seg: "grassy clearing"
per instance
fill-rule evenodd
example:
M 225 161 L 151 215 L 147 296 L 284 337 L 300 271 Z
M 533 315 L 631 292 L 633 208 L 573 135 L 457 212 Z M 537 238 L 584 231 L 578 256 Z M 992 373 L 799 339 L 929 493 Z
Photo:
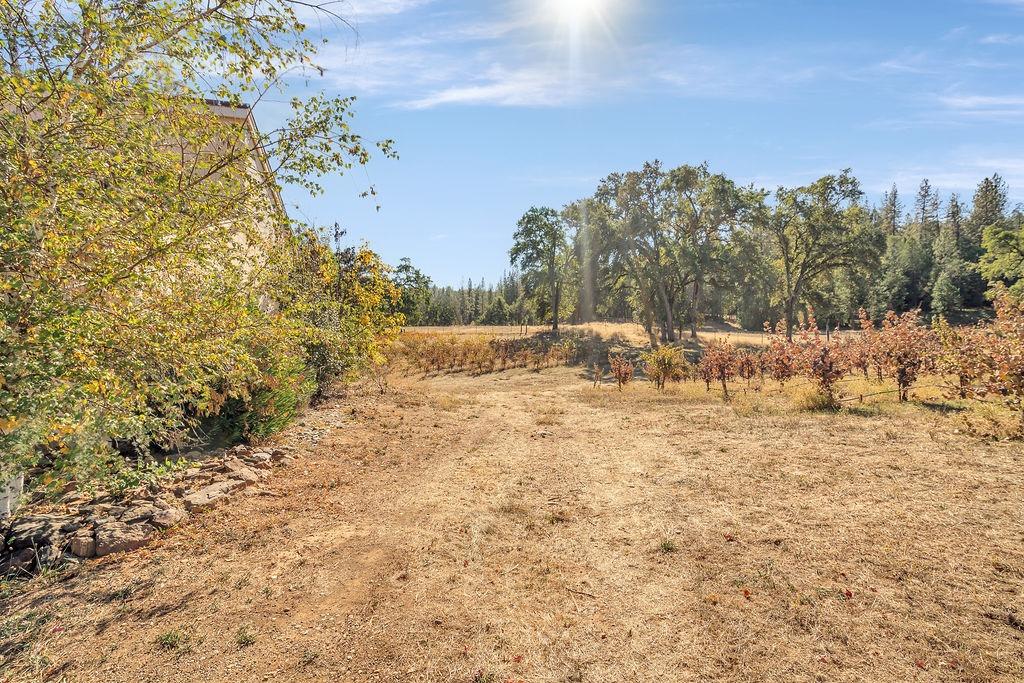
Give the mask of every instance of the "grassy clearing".
M 985 422 L 988 406 L 946 400 L 939 391 L 922 385 L 905 405 L 892 392 L 850 402 L 838 413 L 799 409 L 808 387 L 796 381 L 755 391 L 740 380 L 730 385 L 731 403 L 699 383 L 669 384 L 662 394 L 641 379 L 620 392 L 608 383 L 595 389 L 579 366 L 484 375 L 397 376 L 389 395 L 356 394 L 309 415 L 309 423 L 334 427 L 298 468 L 284 469 L 272 485 L 282 496 L 248 496 L 205 516 L 149 552 L 84 570 L 72 581 L 30 587 L 4 604 L 14 619 L 28 618 L 43 605 L 47 620 L 32 644 L 5 663 L 18 674 L 34 671 L 30 656 L 61 670 L 67 681 L 257 681 L 270 670 L 286 680 L 427 681 L 707 680 L 712 681 L 1018 681 L 1024 677 L 1024 553 L 1022 549 L 1024 471 L 1020 444 L 975 435 L 966 425 Z M 877 393 L 878 383 L 853 377 L 843 395 Z M 107 598 L 128 585 L 145 586 L 120 602 Z

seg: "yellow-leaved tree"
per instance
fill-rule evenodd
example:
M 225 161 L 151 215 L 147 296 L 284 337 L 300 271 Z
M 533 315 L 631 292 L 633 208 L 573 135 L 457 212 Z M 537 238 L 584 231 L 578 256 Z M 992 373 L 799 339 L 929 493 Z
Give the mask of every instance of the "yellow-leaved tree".
M 0 477 L 34 467 L 46 477 L 91 477 L 121 466 L 117 450 L 140 453 L 201 440 L 212 427 L 242 438 L 268 434 L 334 377 L 360 366 L 401 322 L 389 315 L 386 269 L 368 249 L 334 253 L 319 233 L 290 222 L 281 205 L 279 183 L 321 192 L 317 179 L 369 161 L 372 148 L 393 157 L 390 140 L 370 145 L 350 129 L 352 99 L 319 96 L 292 100 L 290 116 L 276 128 L 260 132 L 243 101 L 257 102 L 299 64 L 311 69 L 316 54 L 291 1 L 187 0 L 0 0 L 0 399 Z M 216 427 L 217 416 L 229 416 L 230 428 Z M 353 268 L 368 279 L 353 283 Z

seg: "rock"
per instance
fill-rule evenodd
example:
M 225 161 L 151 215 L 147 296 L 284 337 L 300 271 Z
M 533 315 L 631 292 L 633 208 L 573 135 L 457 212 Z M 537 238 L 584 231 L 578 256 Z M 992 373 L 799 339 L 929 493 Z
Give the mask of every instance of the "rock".
M 92 496 L 87 493 L 79 491 L 74 491 L 62 497 L 60 502 L 65 505 L 73 507 L 80 507 L 89 504 L 92 500 Z
M 179 481 L 193 483 L 200 482 L 207 483 L 212 478 L 213 474 L 212 470 L 200 470 L 193 473 L 188 473 Z
M 171 507 L 166 507 L 168 508 L 159 510 L 155 513 L 150 521 L 155 526 L 160 529 L 166 529 L 176 525 L 187 519 L 188 513 L 179 508 Z
M 146 521 L 152 517 L 159 510 L 156 506 L 148 502 L 144 502 L 140 504 L 134 505 L 125 512 L 119 520 L 127 524 L 134 524 L 139 522 Z
M 201 510 L 212 506 L 235 491 L 247 486 L 248 482 L 236 479 L 228 479 L 221 482 L 214 483 L 184 497 L 185 506 L 188 511 Z
M 258 473 L 241 461 L 234 458 L 224 462 L 224 467 L 230 478 L 240 479 L 248 483 L 257 483 L 261 478 Z
M 31 573 L 35 565 L 36 554 L 35 549 L 29 547 L 16 551 L 2 563 L 0 563 L 0 576 L 4 575 L 21 573 L 26 574 Z
M 103 525 L 96 530 L 95 547 L 96 556 L 102 557 L 114 553 L 131 551 L 143 546 L 157 532 L 156 528 L 146 523 L 129 525 L 119 521 Z
M 80 533 L 72 538 L 70 544 L 70 552 L 77 557 L 84 558 L 90 558 L 96 556 L 96 541 L 92 533 L 84 534 Z
M 245 468 L 244 470 L 233 473 L 232 477 L 240 479 L 250 484 L 259 482 L 263 477 L 268 476 L 261 470 L 254 470 L 250 468 Z
M 79 565 L 84 560 L 80 558 L 68 552 L 67 552 L 62 555 L 59 562 L 62 568 L 67 569 Z
M 272 457 L 270 453 L 262 452 L 255 452 L 248 455 L 247 459 L 253 462 L 267 462 L 271 461 Z
M 36 564 L 40 567 L 49 567 L 58 566 L 63 563 L 64 555 L 64 547 L 67 543 L 63 541 L 58 544 L 54 544 L 43 546 L 37 549 L 36 554 Z
M 252 467 L 258 470 L 269 470 L 273 468 L 273 463 L 271 460 L 269 455 L 265 454 L 260 455 L 266 455 L 266 459 L 256 459 L 252 461 Z
M 62 530 L 76 528 L 77 520 L 69 517 L 54 515 L 35 515 L 16 519 L 11 523 L 6 540 L 8 546 L 15 550 L 53 544 L 59 544 Z

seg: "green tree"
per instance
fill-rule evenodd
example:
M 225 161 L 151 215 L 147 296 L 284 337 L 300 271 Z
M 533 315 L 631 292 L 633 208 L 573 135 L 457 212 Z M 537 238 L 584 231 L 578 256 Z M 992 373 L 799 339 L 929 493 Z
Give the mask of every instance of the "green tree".
M 934 191 L 928 179 L 923 179 L 920 185 L 915 203 L 915 221 L 913 225 L 915 235 L 926 249 L 930 249 L 939 231 L 941 203 L 938 193 Z
M 933 312 L 946 318 L 956 313 L 962 303 L 959 289 L 957 285 L 955 272 L 945 268 L 937 278 L 933 287 L 931 295 Z
M 1006 217 L 1008 202 L 1008 189 L 1006 183 L 997 173 L 980 181 L 973 198 L 971 213 L 966 223 L 965 242 L 962 248 L 966 259 L 975 262 L 979 261 L 983 250 L 982 239 L 986 228 L 999 222 Z
M 499 295 L 494 297 L 482 316 L 479 322 L 485 325 L 505 325 L 509 323 L 511 313 L 508 305 L 503 296 Z
M 557 332 L 559 324 L 559 313 L 562 290 L 562 270 L 569 256 L 565 227 L 560 213 L 554 209 L 546 207 L 541 208 L 533 207 L 520 219 L 513 237 L 513 246 L 510 251 L 511 265 L 519 267 L 525 272 L 539 274 L 544 280 L 548 289 L 552 329 Z
M 702 300 L 707 286 L 717 283 L 724 275 L 725 259 L 729 233 L 748 206 L 763 199 L 758 194 L 741 192 L 732 181 L 721 174 L 712 174 L 706 163 L 699 166 L 684 165 L 669 171 L 665 180 L 670 195 L 668 216 L 674 240 L 669 251 L 675 259 L 677 271 L 685 274 L 679 279 L 691 282 L 690 309 L 691 337 L 695 338 L 702 313 Z
M 663 341 L 675 341 L 676 309 L 692 279 L 692 274 L 680 268 L 680 245 L 673 234 L 671 215 L 673 194 L 660 161 L 644 163 L 642 170 L 608 176 L 601 182 L 595 197 L 604 206 L 606 240 L 613 280 L 621 291 L 631 291 L 634 306 L 649 334 L 659 311 Z
M 1008 286 L 1010 291 L 1018 297 L 1024 296 L 1024 212 L 1019 207 L 1013 214 L 990 225 L 984 231 L 983 240 L 984 254 L 980 263 L 981 272 L 990 284 L 1002 283 Z
M 900 222 L 903 210 L 902 204 L 900 203 L 897 186 L 893 184 L 891 189 L 883 195 L 882 206 L 880 212 L 879 219 L 883 230 L 886 235 L 892 235 L 901 231 L 901 227 Z
M 395 269 L 392 280 L 401 292 L 401 299 L 398 309 L 403 315 L 405 319 L 405 324 L 414 326 L 423 324 L 429 300 L 432 283 L 431 279 L 414 266 L 409 258 L 402 258 L 399 264 Z
M 743 227 L 734 233 L 728 253 L 728 265 L 724 270 L 729 279 L 727 289 L 730 295 L 730 308 L 734 311 L 741 326 L 749 330 L 761 330 L 768 321 L 773 327 L 779 316 L 779 309 L 774 300 L 779 284 L 778 272 L 771 261 L 771 246 L 763 233 Z
M 860 202 L 862 194 L 857 180 L 847 169 L 840 174 L 824 176 L 810 185 L 792 190 L 781 188 L 775 193 L 775 206 L 760 209 L 755 217 L 758 227 L 771 239 L 775 258 L 781 275 L 781 298 L 788 339 L 797 323 L 798 307 L 813 280 L 837 268 L 854 265 L 873 247 L 873 240 L 867 239 L 868 214 Z

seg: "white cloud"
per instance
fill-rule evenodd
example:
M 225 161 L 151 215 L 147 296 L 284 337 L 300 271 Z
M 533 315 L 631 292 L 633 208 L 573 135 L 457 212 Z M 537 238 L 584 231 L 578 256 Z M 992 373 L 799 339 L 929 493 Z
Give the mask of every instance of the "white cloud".
M 365 20 L 382 16 L 399 14 L 428 4 L 434 0 L 340 0 L 339 4 L 342 11 L 338 13 L 361 20 Z
M 980 43 L 990 45 L 1011 45 L 1024 44 L 1024 35 L 1012 34 L 1004 34 L 993 34 L 984 36 L 980 39 Z
M 508 70 L 500 66 L 493 66 L 481 81 L 449 86 L 403 103 L 407 108 L 424 109 L 450 104 L 548 107 L 568 104 L 579 100 L 587 88 L 568 79 L 556 69 L 539 66 Z
M 407 38 L 394 41 L 362 43 L 352 47 L 331 43 L 317 55 L 316 61 L 325 71 L 326 78 L 338 89 L 370 94 L 388 94 L 394 91 L 417 89 L 432 85 L 436 87 L 462 76 L 464 65 L 445 52 L 436 49 L 431 41 L 415 38 Z
M 995 120 L 1003 120 L 1024 118 L 1024 95 L 948 95 L 939 98 L 940 103 L 952 112 L 960 116 L 974 119 Z
M 780 57 L 749 60 L 742 57 L 729 58 L 697 46 L 676 46 L 657 45 L 646 48 L 637 70 L 650 75 L 653 87 L 662 88 L 669 86 L 672 92 L 680 96 L 745 100 L 771 98 L 785 93 L 791 88 L 834 74 L 824 64 L 810 65 L 794 60 Z
M 881 62 L 878 66 L 879 69 L 886 71 L 916 74 L 936 73 L 939 67 L 934 61 L 929 53 L 922 51 L 904 52 L 901 56 L 890 58 Z
M 973 95 L 943 96 L 940 101 L 953 108 L 969 110 L 976 109 L 985 109 L 995 107 L 999 108 L 1012 107 L 1020 107 L 1024 106 L 1024 96 L 993 96 Z

